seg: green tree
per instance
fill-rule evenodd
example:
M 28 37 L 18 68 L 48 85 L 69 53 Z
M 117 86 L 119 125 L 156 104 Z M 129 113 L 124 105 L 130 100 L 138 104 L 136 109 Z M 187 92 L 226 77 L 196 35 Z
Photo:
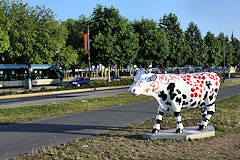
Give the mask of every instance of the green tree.
M 138 49 L 138 39 L 134 32 L 133 28 L 128 24 L 128 21 L 119 14 L 119 11 L 112 7 L 111 8 L 103 7 L 99 4 L 93 13 L 91 21 L 93 21 L 93 26 L 91 31 L 92 39 L 92 47 L 91 51 L 92 59 L 94 59 L 94 63 L 100 63 L 106 66 L 108 65 L 121 64 L 125 64 L 133 62 L 136 56 Z
M 37 12 L 41 17 L 35 25 L 36 27 L 36 33 L 37 37 L 35 39 L 35 44 L 33 45 L 34 51 L 35 53 L 31 56 L 32 57 L 28 60 L 33 63 L 45 63 L 54 64 L 57 56 L 57 51 L 59 51 L 63 48 L 64 48 L 66 44 L 66 40 L 68 33 L 68 31 L 64 24 L 62 24 L 54 19 L 54 15 L 52 11 L 48 9 L 45 9 L 45 7 L 37 7 Z
M 137 63 L 143 67 L 147 68 L 149 66 L 148 65 L 152 64 L 156 67 L 164 67 L 168 66 L 168 64 L 166 60 L 169 55 L 169 44 L 164 30 L 159 30 L 161 29 L 157 28 L 157 24 L 156 22 L 152 20 L 143 19 L 140 21 L 135 21 L 133 24 L 135 30 L 139 35 L 139 44 L 140 48 L 137 59 Z
M 69 45 L 69 46 L 62 48 L 60 52 L 59 53 L 61 64 L 62 67 L 66 69 L 71 68 L 71 66 L 76 66 L 78 62 L 78 51 L 73 48 L 73 47 Z
M 0 8 L 0 55 L 2 55 L 2 58 L 0 59 L 1 63 L 4 59 L 4 55 L 3 55 L 5 51 L 7 51 L 10 45 L 8 33 L 9 28 L 9 24 L 7 19 L 4 13 L 2 8 Z
M 8 63 L 40 63 L 38 64 L 45 63 L 53 64 L 56 56 L 56 51 L 58 51 L 65 46 L 65 40 L 67 36 L 67 29 L 57 21 L 54 18 L 54 13 L 50 9 L 46 9 L 43 5 L 43 7 L 36 6 L 35 8 L 27 6 L 29 4 L 24 4 L 22 0 L 17 0 L 11 2 L 7 1 L 3 1 L 1 4 L 10 26 L 10 28 L 8 32 L 10 43 L 11 44 L 6 54 L 5 55 Z
M 85 55 L 84 46 L 83 34 L 86 33 L 87 33 L 87 26 L 88 20 L 85 16 L 81 15 L 78 20 L 69 19 L 63 23 L 67 28 L 69 33 L 67 38 L 66 41 L 66 46 L 72 46 L 72 49 L 76 50 L 78 55 L 78 57 L 76 65 L 73 67 L 87 67 L 88 57 L 88 55 Z
M 211 67 L 209 66 L 214 66 L 223 65 L 221 64 L 223 56 L 222 51 L 222 46 L 220 41 L 209 31 L 205 34 L 207 35 L 204 38 L 204 44 L 206 51 L 206 52 L 208 59 L 206 63 L 207 65 L 205 66 Z
M 186 31 L 185 32 L 185 39 L 187 43 L 190 47 L 190 55 L 188 56 L 192 57 L 188 59 L 187 64 L 194 66 L 206 66 L 206 63 L 208 59 L 205 49 L 204 44 L 204 42 L 202 38 L 201 33 L 197 26 L 197 25 L 192 22 L 190 22 L 188 27 Z
M 129 24 L 127 19 L 123 19 L 121 25 L 120 23 L 121 30 L 119 33 L 119 46 L 120 46 L 122 51 L 119 58 L 120 60 L 118 64 L 122 65 L 120 66 L 126 65 L 133 64 L 135 61 L 137 57 L 137 54 L 139 50 L 139 39 L 138 37 L 139 35 L 135 33 L 135 31 L 132 25 Z
M 234 37 L 232 37 L 231 41 L 233 48 L 233 52 L 231 56 L 233 62 L 233 66 L 240 66 L 240 41 Z
M 166 33 L 167 38 L 169 42 L 170 49 L 170 53 L 168 58 L 167 60 L 170 66 L 181 66 L 186 65 L 187 59 L 188 61 L 190 51 L 188 50 L 190 49 L 188 45 L 186 43 L 183 31 L 182 30 L 180 27 L 180 22 L 178 22 L 178 19 L 176 15 L 171 13 L 168 15 L 164 15 L 163 18 L 160 18 L 159 25 L 160 29 L 165 31 Z

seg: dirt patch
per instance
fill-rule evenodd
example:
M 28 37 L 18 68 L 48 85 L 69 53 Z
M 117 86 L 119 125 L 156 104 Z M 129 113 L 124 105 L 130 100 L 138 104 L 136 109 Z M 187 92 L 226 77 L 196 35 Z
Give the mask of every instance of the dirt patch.
M 169 154 L 172 153 L 173 158 L 195 159 L 236 159 L 240 158 L 240 135 L 238 134 L 232 134 L 230 135 L 226 135 L 222 137 L 218 137 L 214 138 L 191 141 L 190 141 L 179 143 L 180 142 L 175 142 L 167 147 L 169 149 L 167 149 L 169 153 L 167 157 L 169 157 Z

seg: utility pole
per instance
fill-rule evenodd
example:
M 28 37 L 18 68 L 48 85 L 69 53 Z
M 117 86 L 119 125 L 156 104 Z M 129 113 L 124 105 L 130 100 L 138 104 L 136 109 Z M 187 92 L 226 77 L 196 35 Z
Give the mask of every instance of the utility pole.
M 223 34 L 223 83 L 225 83 L 225 77 L 226 79 L 225 74 L 225 51 L 224 38 L 224 31 Z
M 87 28 L 88 32 L 87 30 L 88 34 L 88 56 L 89 70 L 89 82 L 90 80 L 91 74 L 90 70 L 91 66 L 90 59 L 90 37 L 89 28 L 89 24 L 87 24 Z

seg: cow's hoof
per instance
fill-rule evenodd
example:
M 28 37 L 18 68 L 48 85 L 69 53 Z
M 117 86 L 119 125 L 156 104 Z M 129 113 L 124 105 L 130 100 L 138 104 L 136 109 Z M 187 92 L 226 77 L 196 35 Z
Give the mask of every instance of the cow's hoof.
M 206 126 L 202 125 L 200 125 L 199 128 L 199 130 L 205 130 L 206 128 Z
M 177 130 L 176 128 L 176 133 L 183 133 L 183 129 L 179 128 Z
M 152 130 L 152 134 L 158 134 L 159 132 L 159 130 L 155 128 Z

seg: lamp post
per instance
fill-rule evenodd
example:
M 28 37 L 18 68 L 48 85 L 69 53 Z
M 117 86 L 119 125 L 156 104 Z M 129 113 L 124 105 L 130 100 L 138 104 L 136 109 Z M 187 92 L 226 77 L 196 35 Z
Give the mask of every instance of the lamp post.
M 91 66 L 90 59 L 90 37 L 89 28 L 89 24 L 87 24 L 87 28 L 88 32 L 87 30 L 88 34 L 87 32 L 88 36 L 88 56 L 89 70 L 89 82 L 90 80 L 91 74 L 90 70 Z
M 91 74 L 90 70 L 91 66 L 90 59 L 90 36 L 89 27 L 90 23 L 82 23 L 80 24 L 87 25 L 87 32 L 88 33 L 84 34 L 84 43 L 85 47 L 84 45 L 85 49 L 85 54 L 88 54 L 88 58 L 89 70 L 89 79 L 90 81 Z
M 88 35 L 87 46 L 88 46 L 87 49 L 88 58 L 89 70 L 89 79 L 90 81 L 91 74 L 90 70 L 91 66 L 90 55 L 90 36 L 89 25 L 93 23 L 93 21 L 91 22 L 82 22 L 79 24 L 87 25 L 87 37 Z
M 225 77 L 226 79 L 225 74 L 225 51 L 224 38 L 224 31 L 223 34 L 223 84 L 225 81 Z

